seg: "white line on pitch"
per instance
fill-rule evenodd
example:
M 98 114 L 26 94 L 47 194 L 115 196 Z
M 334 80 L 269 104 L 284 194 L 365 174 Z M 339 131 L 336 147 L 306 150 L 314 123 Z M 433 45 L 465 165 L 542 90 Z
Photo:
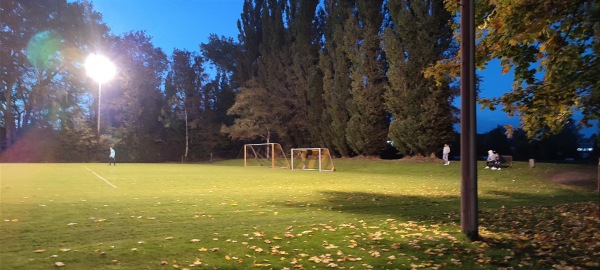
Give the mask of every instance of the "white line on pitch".
M 101 176 L 97 174 L 97 173 L 90 169 L 86 166 L 83 167 L 87 169 L 87 170 L 91 172 L 99 178 L 104 181 L 109 185 L 113 187 L 113 188 L 117 188 L 117 186 L 116 186 Z

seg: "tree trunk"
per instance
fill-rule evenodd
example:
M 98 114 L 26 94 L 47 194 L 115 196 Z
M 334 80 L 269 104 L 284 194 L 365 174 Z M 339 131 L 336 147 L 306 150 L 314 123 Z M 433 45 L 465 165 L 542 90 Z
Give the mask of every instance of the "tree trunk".
M 12 88 L 12 85 L 8 85 L 4 95 L 5 97 L 6 105 L 4 109 L 4 115 L 6 142 L 6 146 L 7 148 L 14 143 L 16 135 L 16 129 L 15 124 L 14 117 L 11 104 L 12 104 L 12 91 L 8 90 Z

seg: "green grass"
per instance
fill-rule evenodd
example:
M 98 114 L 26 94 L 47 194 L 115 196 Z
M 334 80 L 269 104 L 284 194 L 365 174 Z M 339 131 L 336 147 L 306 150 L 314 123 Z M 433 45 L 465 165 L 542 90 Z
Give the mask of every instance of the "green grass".
M 600 253 L 600 248 L 593 240 L 600 232 L 597 214 L 598 194 L 592 189 L 557 185 L 546 177 L 556 171 L 580 169 L 587 165 L 539 164 L 532 170 L 527 163 L 515 163 L 514 167 L 500 171 L 479 170 L 478 183 L 481 241 L 469 242 L 460 231 L 460 167 L 458 161 L 446 166 L 436 163 L 340 159 L 334 161 L 338 171 L 332 173 L 248 167 L 243 169 L 241 160 L 224 161 L 211 164 L 118 164 L 115 168 L 104 164 L 0 164 L 0 264 L 3 269 L 49 269 L 62 262 L 65 269 L 316 269 L 330 268 L 359 269 L 494 269 L 503 268 L 546 269 L 559 265 L 593 269 L 598 266 L 593 256 Z M 544 242 L 555 247 L 543 247 Z

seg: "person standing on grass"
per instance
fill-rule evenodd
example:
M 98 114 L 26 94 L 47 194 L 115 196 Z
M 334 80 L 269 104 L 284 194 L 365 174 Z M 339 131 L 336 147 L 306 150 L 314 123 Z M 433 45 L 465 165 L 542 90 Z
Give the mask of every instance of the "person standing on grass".
M 444 161 L 444 165 L 448 165 L 450 164 L 449 159 L 450 148 L 448 144 L 444 144 L 443 151 L 443 155 L 442 157 Z
M 113 147 L 111 145 L 110 149 L 109 160 L 109 164 L 108 164 L 110 167 L 111 163 L 115 166 L 116 166 L 115 159 L 116 152 L 115 151 Z

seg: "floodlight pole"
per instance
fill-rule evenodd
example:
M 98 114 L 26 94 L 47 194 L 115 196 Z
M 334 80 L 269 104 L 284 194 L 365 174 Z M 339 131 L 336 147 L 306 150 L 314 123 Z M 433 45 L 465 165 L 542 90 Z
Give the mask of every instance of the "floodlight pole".
M 472 241 L 479 239 L 478 228 L 478 208 L 477 185 L 477 172 L 475 148 L 476 128 L 476 111 L 475 104 L 476 100 L 475 83 L 475 39 L 474 16 L 474 0 L 461 0 L 460 20 L 461 42 L 461 117 L 461 173 L 462 177 L 461 186 L 461 231 Z
M 99 154 L 100 140 L 100 133 L 101 111 L 101 101 L 102 83 L 107 81 L 111 79 L 115 74 L 116 70 L 114 66 L 109 59 L 103 56 L 95 54 L 90 54 L 87 58 L 85 62 L 85 67 L 89 76 L 97 82 L 99 86 L 98 97 L 97 122 L 97 154 Z
M 100 82 L 97 84 L 99 85 L 98 98 L 97 123 L 97 139 L 99 143 L 100 135 L 100 125 L 101 119 L 100 121 L 101 115 L 101 101 L 102 83 Z

